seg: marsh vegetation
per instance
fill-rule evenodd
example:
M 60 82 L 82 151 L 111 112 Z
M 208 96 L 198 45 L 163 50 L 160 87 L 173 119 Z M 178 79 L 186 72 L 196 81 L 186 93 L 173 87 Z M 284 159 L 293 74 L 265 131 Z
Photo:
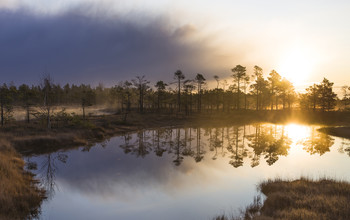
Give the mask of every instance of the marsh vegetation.
M 0 213 L 0 219 L 8 220 L 13 219 L 22 219 L 36 217 L 40 214 L 40 207 L 45 196 L 45 191 L 40 186 L 38 182 L 30 172 L 24 170 L 25 164 L 20 155 L 13 149 L 9 143 L 4 140 L 2 140 L 0 144 Z
M 242 210 L 240 215 L 234 216 L 221 215 L 214 218 L 214 220 L 257 220 L 280 219 L 292 220 L 295 219 L 349 219 L 350 215 L 349 207 L 350 189 L 350 183 L 345 181 L 338 181 L 328 178 L 323 178 L 316 180 L 303 177 L 297 180 L 287 180 L 277 179 L 265 181 L 259 184 L 258 189 L 266 198 L 265 202 L 260 196 L 255 197 L 253 203 L 247 206 L 245 210 Z

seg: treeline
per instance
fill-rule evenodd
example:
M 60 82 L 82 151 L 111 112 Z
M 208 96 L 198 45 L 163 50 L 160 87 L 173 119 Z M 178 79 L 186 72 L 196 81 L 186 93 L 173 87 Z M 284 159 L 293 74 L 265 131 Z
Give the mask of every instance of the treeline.
M 337 96 L 333 91 L 333 83 L 325 78 L 321 83 L 313 85 L 306 89 L 305 93 L 297 93 L 292 83 L 273 70 L 265 78 L 261 67 L 254 66 L 252 75 L 248 75 L 245 67 L 238 65 L 232 68 L 232 80 L 221 79 L 216 75 L 212 77 L 216 82 L 216 88 L 208 89 L 206 85 L 207 78 L 203 74 L 197 73 L 194 79 L 188 79 L 180 69 L 173 74 L 173 81 L 169 83 L 158 81 L 153 84 L 143 76 L 137 76 L 129 81 L 122 81 L 110 88 L 106 88 L 101 84 L 95 87 L 83 84 L 79 85 L 69 84 L 62 86 L 53 82 L 49 75 L 45 75 L 39 85 L 30 86 L 25 84 L 19 86 L 3 84 L 0 88 L 1 126 L 7 121 L 11 120 L 14 106 L 26 109 L 26 119 L 29 124 L 31 115 L 44 114 L 47 120 L 48 127 L 50 127 L 50 116 L 55 106 L 80 105 L 85 119 L 85 107 L 93 105 L 106 105 L 116 108 L 120 112 L 138 111 L 179 113 L 188 115 L 193 113 L 202 111 L 211 112 L 215 111 L 228 112 L 235 110 L 272 110 L 296 108 L 327 111 L 335 109 L 337 101 Z M 347 92 L 344 96 L 343 102 L 346 109 L 349 101 L 350 96 Z M 344 87 L 344 92 L 350 90 Z

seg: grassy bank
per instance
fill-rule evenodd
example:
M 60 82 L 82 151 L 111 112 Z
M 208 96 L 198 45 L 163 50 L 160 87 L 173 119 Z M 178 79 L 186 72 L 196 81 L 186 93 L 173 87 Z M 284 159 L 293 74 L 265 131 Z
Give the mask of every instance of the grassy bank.
M 264 182 L 259 185 L 259 190 L 267 197 L 263 204 L 260 199 L 255 199 L 253 203 L 243 212 L 241 217 L 226 217 L 225 215 L 214 218 L 216 220 L 229 220 L 248 219 L 257 220 L 280 219 L 292 220 L 301 219 L 350 219 L 350 183 L 328 179 L 321 179 L 316 181 L 304 178 L 292 181 L 276 180 L 271 180 Z
M 350 139 L 350 127 L 346 126 L 344 127 L 325 127 L 318 130 L 321 132 L 323 132 L 327 134 L 339 137 Z
M 127 122 L 123 121 L 120 115 L 93 116 L 85 120 L 81 118 L 77 119 L 74 121 L 54 123 L 51 129 L 46 129 L 44 124 L 38 121 L 34 121 L 29 124 L 22 122 L 14 122 L 0 129 L 0 140 L 7 140 L 20 153 L 25 156 L 28 156 L 36 154 L 43 154 L 72 148 L 80 146 L 88 146 L 105 140 L 111 137 L 145 128 L 150 128 L 162 126 L 174 126 L 183 125 L 187 119 L 180 117 L 170 117 L 166 116 L 149 114 L 149 115 L 132 114 L 128 116 Z
M 38 187 L 31 173 L 24 171 L 24 162 L 16 151 L 12 148 L 8 142 L 2 141 L 0 144 L 0 219 L 12 219 L 25 219 L 29 217 L 34 217 L 38 215 L 40 206 L 45 193 L 45 192 Z

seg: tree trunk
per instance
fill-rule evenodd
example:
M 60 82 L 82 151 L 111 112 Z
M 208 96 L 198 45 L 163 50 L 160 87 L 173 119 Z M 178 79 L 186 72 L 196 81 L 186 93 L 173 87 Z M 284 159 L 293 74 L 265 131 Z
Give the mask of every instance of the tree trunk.
M 275 90 L 271 89 L 271 95 L 270 99 L 271 103 L 271 110 L 273 110 L 273 95 L 274 91 Z M 273 85 L 272 86 L 273 88 Z
M 180 113 L 181 109 L 181 103 L 180 105 L 181 101 L 180 99 L 181 95 L 180 93 L 181 91 L 181 87 L 180 89 L 181 84 L 180 83 L 180 79 L 178 79 L 178 110 Z
M 85 120 L 85 105 L 83 103 L 82 107 L 83 113 L 83 120 Z
M 27 118 L 26 116 L 27 122 L 28 123 L 30 123 L 30 108 L 27 104 L 26 108 Z
M 237 82 L 238 87 L 237 98 L 237 108 L 239 111 L 240 107 L 240 80 L 238 77 L 238 84 Z
M 316 99 L 314 97 L 313 104 L 313 111 L 317 110 L 316 109 Z
M 4 108 L 3 110 L 4 106 L 2 102 L 1 103 L 1 126 L 5 125 L 4 124 Z
M 158 90 L 158 98 L 157 96 L 158 100 L 157 107 L 159 113 L 160 109 L 160 93 Z
M 130 102 L 130 95 L 128 92 L 127 97 L 127 112 L 131 111 L 130 110 L 131 105 Z
M 47 107 L 47 129 L 51 129 L 51 125 L 50 114 L 50 109 L 51 108 Z
M 276 107 L 276 110 L 278 110 L 278 97 L 276 93 L 275 100 L 276 104 L 275 102 Z
M 200 114 L 201 111 L 201 87 L 199 83 L 198 86 L 198 98 L 197 109 Z
M 139 97 L 140 95 L 139 99 L 140 111 L 142 114 L 143 110 L 143 91 L 141 90 L 143 90 L 141 86 L 140 85 Z
M 256 109 L 258 112 L 259 108 L 259 91 L 257 88 L 257 94 L 256 105 Z

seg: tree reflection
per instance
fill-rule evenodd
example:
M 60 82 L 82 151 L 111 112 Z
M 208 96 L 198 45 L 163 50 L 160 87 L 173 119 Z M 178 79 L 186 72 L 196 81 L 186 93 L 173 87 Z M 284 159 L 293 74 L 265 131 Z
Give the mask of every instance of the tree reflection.
M 214 128 L 163 128 L 147 131 L 140 131 L 133 135 L 129 134 L 124 135 L 124 141 L 120 146 L 125 153 L 129 153 L 142 158 L 153 152 L 158 158 L 169 154 L 174 165 L 179 166 L 188 158 L 193 158 L 196 163 L 200 162 L 206 157 L 216 160 L 227 157 L 229 164 L 236 168 L 243 167 L 244 161 L 250 160 L 250 166 L 255 167 L 260 165 L 262 159 L 270 166 L 276 163 L 281 156 L 287 156 L 293 140 L 288 136 L 289 130 L 285 131 L 286 127 L 282 125 L 254 124 L 256 125 L 250 125 Z M 322 155 L 330 149 L 334 142 L 330 136 L 318 132 L 313 128 L 309 137 L 305 139 L 301 142 L 305 150 L 311 154 L 318 154 Z M 350 147 L 343 147 L 342 151 L 346 152 L 350 155 Z
M 213 160 L 216 160 L 218 156 L 218 148 L 222 148 L 223 146 L 223 136 L 222 134 L 224 133 L 220 134 L 220 130 L 217 128 L 215 128 L 214 136 L 209 140 L 211 146 L 212 146 L 211 150 L 216 152 L 214 154 L 212 157 Z M 223 130 L 222 131 L 223 133 Z
M 228 140 L 231 142 L 228 146 L 227 150 L 233 154 L 230 156 L 231 160 L 229 162 L 232 166 L 236 168 L 242 166 L 243 164 L 243 158 L 245 155 L 244 146 L 241 144 L 239 144 L 243 141 L 240 138 L 240 131 L 241 131 L 240 127 L 237 126 L 233 128 L 233 138 Z
M 58 161 L 62 163 L 66 163 L 68 158 L 69 157 L 65 154 L 60 152 L 56 153 L 52 153 L 45 155 L 44 159 L 41 164 L 40 167 L 39 172 L 39 176 L 41 180 L 42 185 L 43 185 L 46 191 L 46 194 L 49 199 L 52 198 L 56 190 L 55 175 L 57 171 L 57 161 Z
M 280 132 L 277 128 L 273 129 L 270 127 L 261 127 L 261 125 L 255 125 L 255 134 L 247 136 L 249 141 L 251 142 L 247 145 L 253 149 L 253 153 L 251 165 L 253 167 L 260 165 L 260 158 L 262 154 L 266 160 L 267 164 L 270 165 L 274 164 L 279 158 L 279 156 L 288 156 L 288 151 L 292 142 L 291 139 L 284 134 L 284 126 Z
M 253 155 L 251 165 L 251 167 L 255 167 L 259 165 L 260 163 L 260 155 L 262 154 L 264 147 L 261 146 L 262 142 L 260 140 L 260 125 L 256 125 L 255 128 L 255 135 L 252 135 L 248 136 L 248 140 L 250 140 L 250 143 L 247 145 L 253 149 Z
M 343 141 L 341 144 L 340 148 L 337 150 L 341 153 L 346 153 L 349 157 L 350 155 L 350 142 L 346 141 Z
M 124 140 L 124 144 L 120 145 L 120 146 L 126 154 L 131 152 L 132 151 L 131 149 L 133 148 L 133 144 L 130 143 L 130 141 L 132 138 L 133 137 L 129 134 L 126 134 L 123 136 Z
M 185 128 L 184 131 L 185 129 L 184 144 L 184 150 L 182 151 L 182 155 L 184 156 L 188 156 L 192 157 L 194 154 L 194 152 L 192 148 L 192 140 L 193 142 L 194 138 L 192 138 L 192 128 Z
M 303 140 L 302 145 L 304 145 L 304 148 L 302 148 L 312 155 L 315 154 L 323 155 L 325 153 L 330 151 L 330 147 L 333 146 L 334 142 L 334 139 L 330 136 L 326 134 L 319 132 L 315 131 L 315 128 L 312 128 L 310 137 L 308 137 L 304 142 Z
M 284 128 L 283 126 L 281 134 L 279 138 L 276 138 L 277 134 L 276 130 L 274 137 L 273 135 L 269 136 L 272 137 L 270 142 L 266 151 L 267 153 L 266 157 L 265 155 L 266 162 L 270 165 L 274 164 L 279 158 L 279 156 L 286 156 L 288 155 L 288 151 L 292 142 L 290 138 L 286 137 L 284 134 Z
M 204 151 L 201 150 L 201 130 L 200 128 L 196 128 L 197 133 L 197 137 L 196 142 L 197 142 L 196 147 L 196 151 L 194 157 L 196 162 L 200 162 L 204 157 L 203 154 L 204 156 Z
M 149 141 L 149 136 L 147 136 L 146 132 L 142 130 L 136 133 L 137 137 L 134 144 L 130 144 L 130 141 L 128 137 L 124 137 L 125 143 L 119 147 L 123 148 L 125 153 L 130 153 L 136 155 L 136 157 L 139 157 L 144 158 L 148 153 L 149 155 L 150 150 L 152 147 L 151 143 L 147 142 Z
M 166 151 L 166 149 L 164 145 L 164 142 L 161 141 L 161 139 L 164 135 L 164 130 L 160 129 L 157 129 L 156 132 L 156 137 L 152 139 L 155 140 L 154 143 L 154 150 L 155 154 L 159 157 L 162 157 L 164 152 Z M 154 134 L 154 131 L 153 132 Z
M 176 129 L 176 133 L 175 150 L 175 160 L 173 160 L 174 164 L 177 166 L 178 166 L 182 163 L 183 159 L 183 158 L 181 154 L 181 146 L 183 146 L 182 141 L 181 139 L 180 141 L 180 128 L 178 128 Z

